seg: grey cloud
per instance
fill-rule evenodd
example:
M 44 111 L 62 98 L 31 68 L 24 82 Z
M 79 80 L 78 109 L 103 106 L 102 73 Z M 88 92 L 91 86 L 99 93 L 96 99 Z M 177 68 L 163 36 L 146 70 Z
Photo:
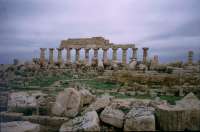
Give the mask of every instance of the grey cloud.
M 160 54 L 160 58 L 164 61 L 171 60 L 176 57 L 183 59 L 184 54 L 189 47 L 188 43 L 191 41 L 191 50 L 197 49 L 198 47 L 200 32 L 199 28 L 200 16 L 198 15 L 200 0 L 168 0 L 170 1 L 162 0 L 157 1 L 151 0 L 120 0 L 116 2 L 116 0 L 103 0 L 99 1 L 91 0 L 42 0 L 0 0 L 0 46 L 1 50 L 0 63 L 5 62 L 7 57 L 9 59 L 21 54 L 20 59 L 28 58 L 28 56 L 23 57 L 26 53 L 26 51 L 30 51 L 29 56 L 35 55 L 35 51 L 39 52 L 39 47 L 57 47 L 62 39 L 82 37 L 103 36 L 115 43 L 135 43 L 140 48 L 143 46 L 149 46 L 151 50 L 149 55 Z M 167 55 L 173 49 L 180 49 L 180 51 L 173 55 L 174 57 Z M 11 54 L 6 54 L 4 49 L 8 49 Z
M 182 25 L 181 25 L 175 29 L 173 29 L 169 31 L 163 32 L 165 33 L 160 33 L 156 35 L 151 36 L 139 41 L 140 42 L 146 42 L 158 40 L 164 40 L 172 38 L 183 37 L 195 37 L 199 36 L 200 38 L 200 24 L 199 26 L 200 20 L 200 16 L 197 20 L 193 20 L 185 23 Z

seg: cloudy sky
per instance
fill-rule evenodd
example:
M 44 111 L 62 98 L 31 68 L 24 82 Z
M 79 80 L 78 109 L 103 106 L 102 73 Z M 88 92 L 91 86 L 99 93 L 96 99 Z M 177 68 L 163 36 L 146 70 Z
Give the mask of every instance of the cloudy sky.
M 12 58 L 17 58 L 25 60 L 39 55 L 39 47 L 58 47 L 61 40 L 69 38 L 89 37 L 96 36 L 102 36 L 114 43 L 135 43 L 138 48 L 140 48 L 139 56 L 142 56 L 142 47 L 146 46 L 150 48 L 149 53 L 150 57 L 154 55 L 159 55 L 159 59 L 163 62 L 174 61 L 178 59 L 185 61 L 187 58 L 187 54 L 188 50 L 195 50 L 195 59 L 199 59 L 200 43 L 200 7 L 199 9 L 200 0 L 0 0 L 0 63 L 12 63 Z

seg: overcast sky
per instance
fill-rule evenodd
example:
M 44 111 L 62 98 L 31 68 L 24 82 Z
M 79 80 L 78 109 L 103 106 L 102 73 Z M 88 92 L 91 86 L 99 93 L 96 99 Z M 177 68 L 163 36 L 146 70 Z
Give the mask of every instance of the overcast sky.
M 39 56 L 39 48 L 42 47 L 58 47 L 61 40 L 69 38 L 89 37 L 96 36 L 102 36 L 114 43 L 135 43 L 138 48 L 140 48 L 139 56 L 142 56 L 141 47 L 150 47 L 149 53 L 150 57 L 157 54 L 162 62 L 173 61 L 178 59 L 183 61 L 187 59 L 187 53 L 190 49 L 195 51 L 195 59 L 199 59 L 200 43 L 200 0 L 0 0 L 0 63 L 11 63 L 13 58 L 26 59 L 31 59 L 32 57 Z

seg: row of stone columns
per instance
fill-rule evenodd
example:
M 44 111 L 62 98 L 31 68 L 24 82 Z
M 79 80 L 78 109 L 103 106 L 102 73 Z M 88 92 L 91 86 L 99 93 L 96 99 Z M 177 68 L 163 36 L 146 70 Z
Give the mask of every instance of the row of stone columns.
M 40 48 L 41 51 L 40 56 L 40 64 L 42 64 L 42 66 L 45 62 L 45 54 L 46 48 Z M 54 64 L 54 48 L 49 48 L 49 62 L 50 64 Z M 66 54 L 66 59 L 68 60 L 65 62 L 69 64 L 73 62 L 71 62 L 71 55 L 70 50 L 71 52 L 72 48 L 66 48 L 67 53 Z M 127 60 L 126 61 L 127 51 L 128 48 L 122 48 L 122 63 L 125 64 L 126 64 Z M 62 61 L 62 48 L 57 48 L 58 53 L 57 60 L 58 63 L 60 64 L 64 63 Z M 102 48 L 103 52 L 103 62 L 107 62 L 108 61 L 108 57 L 107 54 L 108 48 Z M 143 63 L 146 63 L 147 61 L 147 60 L 148 52 L 147 54 L 148 48 L 143 48 Z M 79 61 L 80 59 L 80 52 L 81 48 L 77 48 L 75 49 L 76 59 L 74 60 Z M 89 52 L 90 48 L 86 48 L 85 51 L 85 60 L 88 64 L 89 62 Z M 113 55 L 112 60 L 117 60 L 117 50 L 119 49 L 114 47 L 113 50 Z M 132 56 L 133 59 L 137 59 L 137 52 L 138 48 L 132 48 L 133 53 Z M 94 48 L 94 54 L 93 58 L 95 59 L 98 59 L 98 52 L 99 48 Z

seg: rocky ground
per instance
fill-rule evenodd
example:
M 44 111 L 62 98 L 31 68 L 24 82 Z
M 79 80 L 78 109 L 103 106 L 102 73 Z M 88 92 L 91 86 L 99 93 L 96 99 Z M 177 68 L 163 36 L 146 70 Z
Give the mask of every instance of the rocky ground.
M 105 70 L 100 72 L 92 69 L 86 73 L 80 70 L 64 68 L 41 68 L 37 65 L 1 65 L 0 70 L 0 91 L 1 128 L 2 131 L 11 131 L 14 129 L 20 131 L 59 131 L 61 132 L 68 131 L 146 131 L 163 130 L 167 131 L 176 130 L 200 130 L 200 102 L 198 98 L 200 98 L 199 73 L 195 71 L 194 72 L 178 71 L 179 73 L 175 70 L 171 73 L 154 71 L 144 71 L 114 70 Z

